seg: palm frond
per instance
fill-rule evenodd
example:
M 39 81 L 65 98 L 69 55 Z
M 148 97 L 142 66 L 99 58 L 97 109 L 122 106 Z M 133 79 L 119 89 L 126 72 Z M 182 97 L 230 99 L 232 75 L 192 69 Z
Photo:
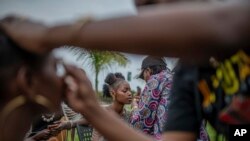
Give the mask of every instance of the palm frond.
M 70 46 L 72 47 L 67 47 L 73 54 L 77 56 L 77 60 L 79 60 L 83 62 L 84 66 L 89 67 L 93 70 L 92 71 L 96 73 L 98 77 L 98 75 L 101 71 L 111 69 L 114 65 L 118 65 L 119 66 L 124 67 L 130 62 L 127 57 L 123 54 L 119 52 L 102 51 L 88 50 Z M 96 84 L 96 91 L 97 89 L 97 85 L 99 84 Z M 96 82 L 98 82 L 97 80 L 98 78 L 96 78 Z

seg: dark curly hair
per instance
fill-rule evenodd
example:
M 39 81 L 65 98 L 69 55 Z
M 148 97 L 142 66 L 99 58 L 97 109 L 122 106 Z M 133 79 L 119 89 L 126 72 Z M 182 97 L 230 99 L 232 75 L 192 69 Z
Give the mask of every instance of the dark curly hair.
M 120 81 L 123 80 L 125 80 L 125 78 L 122 74 L 117 72 L 118 73 L 109 73 L 106 77 L 104 81 L 105 83 L 103 86 L 103 96 L 106 97 L 111 97 L 110 91 L 110 87 L 115 87 L 115 84 Z
M 0 93 L 7 93 L 8 86 L 11 80 L 16 77 L 17 72 L 21 66 L 25 65 L 26 66 L 32 71 L 39 71 L 41 66 L 44 61 L 46 55 L 40 55 L 42 56 L 35 55 L 31 53 L 20 48 L 20 46 L 13 41 L 6 33 L 2 27 L 0 26 L 0 75 Z M 0 95 L 0 102 L 3 98 L 4 100 L 4 95 Z

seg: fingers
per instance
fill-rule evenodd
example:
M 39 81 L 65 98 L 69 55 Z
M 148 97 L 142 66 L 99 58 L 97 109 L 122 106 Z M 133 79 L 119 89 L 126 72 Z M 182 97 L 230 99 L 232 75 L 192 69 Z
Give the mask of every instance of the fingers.
M 81 69 L 71 65 L 65 65 L 66 71 L 67 69 L 68 74 L 74 78 L 78 84 L 83 83 L 81 84 L 86 84 L 91 87 L 92 87 L 91 83 L 87 76 L 86 75 L 85 71 Z
M 21 21 L 21 19 L 24 19 L 16 15 L 10 15 L 0 20 L 2 24 L 3 23 L 11 23 L 17 21 Z
M 62 123 L 62 121 L 55 121 L 54 124 L 58 124 Z
M 65 82 L 67 85 L 67 89 L 68 87 L 69 91 L 71 91 L 75 93 L 76 93 L 78 89 L 78 85 L 75 80 L 72 76 L 66 76 L 65 78 Z
M 24 23 L 31 24 L 35 24 L 44 25 L 40 22 L 38 22 L 30 19 L 22 15 L 23 16 L 19 15 L 11 15 L 7 16 L 4 18 L 0 20 L 0 22 L 6 25 L 9 24 L 17 24 Z
M 92 90 L 92 86 L 90 81 L 87 77 L 84 71 L 80 69 L 73 66 L 67 65 L 65 65 L 66 71 L 67 69 L 68 76 L 65 77 L 65 83 L 67 84 L 68 88 L 68 94 L 70 93 L 74 93 L 76 94 L 81 93 L 81 95 L 82 97 L 85 92 L 85 94 L 91 91 Z M 78 96 L 80 96 L 79 94 Z
M 11 26 L 19 24 L 23 22 L 28 22 L 28 19 L 26 17 L 14 15 L 9 15 L 11 16 L 8 16 L 0 20 L 0 23 L 2 27 L 6 30 L 10 30 L 9 29 L 8 27 L 12 27 Z
M 56 126 L 57 128 L 59 124 L 52 124 L 54 125 L 49 125 L 48 128 L 50 130 L 52 130 L 56 128 Z
M 79 110 L 81 106 L 80 107 L 78 103 L 79 99 L 78 100 L 77 95 L 73 92 L 69 90 L 66 92 L 66 96 L 67 102 L 71 108 L 72 107 L 76 112 L 79 112 Z
M 82 112 L 87 107 L 87 103 L 97 103 L 96 96 L 95 98 L 95 93 L 93 89 L 90 81 L 83 70 L 80 69 L 73 66 L 67 65 L 66 64 L 65 68 L 67 71 L 68 76 L 65 77 L 65 82 L 67 85 L 66 93 L 65 95 L 67 99 L 67 103 L 77 112 Z
M 67 71 L 67 73 L 75 79 L 77 83 L 80 83 L 81 81 L 85 81 L 86 77 L 84 71 L 83 71 L 80 69 L 74 66 L 70 65 L 65 65 L 65 67 Z
M 48 129 L 44 129 L 44 131 L 42 131 L 46 134 L 49 134 L 50 132 L 50 130 Z
M 27 17 L 23 15 L 14 14 L 10 14 L 6 16 L 3 18 L 3 20 L 8 21 L 14 21 L 22 19 L 29 19 Z

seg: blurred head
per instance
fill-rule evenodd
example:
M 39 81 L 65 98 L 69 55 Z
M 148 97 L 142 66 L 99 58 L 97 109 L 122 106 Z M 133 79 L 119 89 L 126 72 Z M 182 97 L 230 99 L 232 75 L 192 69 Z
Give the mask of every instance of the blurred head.
M 35 55 L 24 50 L 23 50 L 14 42 L 6 35 L 2 29 L 0 29 L 0 91 L 0 104 L 2 108 L 12 100 L 21 95 L 21 96 L 25 97 L 26 101 L 25 105 L 38 112 L 40 111 L 36 109 L 43 109 L 41 103 L 40 105 L 33 99 L 38 95 L 39 95 L 52 103 L 51 108 L 59 109 L 62 94 L 63 90 L 63 84 L 62 77 L 57 76 L 63 74 L 62 65 L 60 65 L 58 60 L 54 58 L 53 54 L 39 55 Z M 50 108 L 45 110 L 51 110 Z
M 144 79 L 142 80 L 148 81 L 151 75 L 157 74 L 161 72 L 162 70 L 166 70 L 167 69 L 165 61 L 162 59 L 164 58 L 152 56 L 147 56 L 147 57 L 143 59 L 141 67 L 141 73 L 139 74 L 139 78 Z
M 109 73 L 106 77 L 105 79 L 105 83 L 103 87 L 103 92 L 105 96 L 112 96 L 113 100 L 121 104 L 130 104 L 132 100 L 132 96 L 130 86 L 128 82 L 126 81 L 125 80 L 124 76 L 120 73 Z

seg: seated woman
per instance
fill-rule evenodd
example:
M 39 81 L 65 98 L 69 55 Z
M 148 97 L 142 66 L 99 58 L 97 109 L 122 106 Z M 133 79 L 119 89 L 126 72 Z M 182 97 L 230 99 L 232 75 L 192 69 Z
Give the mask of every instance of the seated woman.
M 42 114 L 35 120 L 34 121 L 31 128 L 31 131 L 28 136 L 29 139 L 38 140 L 58 141 L 64 141 L 67 137 L 66 129 L 67 130 L 72 129 L 76 127 L 77 124 L 84 124 L 83 121 L 87 122 L 85 121 L 87 120 L 81 119 L 72 121 L 66 120 L 66 118 L 60 113 L 52 113 L 50 114 Z
M 59 134 L 60 134 L 60 138 L 65 138 L 65 136 L 66 134 L 62 132 L 60 133 L 60 131 L 66 129 L 70 129 L 71 127 L 71 126 L 70 122 L 63 121 L 63 119 L 62 114 L 58 113 L 49 113 L 45 114 L 42 114 L 35 119 L 37 120 L 34 120 L 31 127 L 31 131 L 28 136 L 28 138 L 32 138 L 34 140 L 47 140 L 54 136 L 56 136 Z M 56 129 L 54 128 L 59 127 Z
M 113 100 L 113 103 L 107 107 L 106 108 L 106 109 L 116 111 L 114 112 L 121 116 L 121 118 L 128 122 L 128 124 L 131 116 L 131 113 L 124 108 L 125 103 L 126 104 L 130 104 L 132 101 L 132 96 L 129 83 L 125 80 L 124 76 L 120 73 L 110 73 L 106 76 L 105 81 L 105 83 L 103 87 L 103 94 L 108 97 L 112 96 Z M 101 141 L 106 140 L 96 131 L 98 130 L 94 130 L 92 136 L 92 141 Z

